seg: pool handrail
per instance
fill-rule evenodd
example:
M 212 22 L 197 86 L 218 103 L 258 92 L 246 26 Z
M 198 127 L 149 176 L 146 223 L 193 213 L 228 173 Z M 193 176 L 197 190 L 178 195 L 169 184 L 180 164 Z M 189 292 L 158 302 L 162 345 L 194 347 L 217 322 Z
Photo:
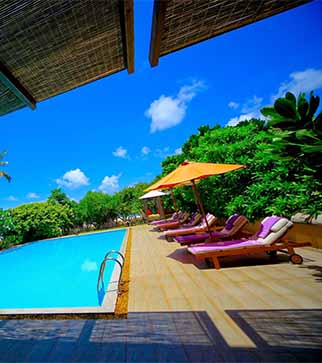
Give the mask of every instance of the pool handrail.
M 123 268 L 124 263 L 125 259 L 123 255 L 123 254 L 118 251 L 114 250 L 110 250 L 105 256 L 100 266 L 99 274 L 97 284 L 97 291 L 99 291 L 100 287 L 100 283 L 102 280 L 103 284 L 103 289 L 105 290 L 104 287 L 104 282 L 103 278 L 106 264 L 107 261 L 115 261 L 120 267 L 120 272 L 118 280 L 117 292 L 119 293 L 120 278 L 122 274 Z M 115 253 L 119 255 L 122 259 L 122 264 L 117 258 L 113 257 L 108 257 L 108 256 L 113 253 Z M 106 291 L 104 291 L 104 295 L 106 292 Z

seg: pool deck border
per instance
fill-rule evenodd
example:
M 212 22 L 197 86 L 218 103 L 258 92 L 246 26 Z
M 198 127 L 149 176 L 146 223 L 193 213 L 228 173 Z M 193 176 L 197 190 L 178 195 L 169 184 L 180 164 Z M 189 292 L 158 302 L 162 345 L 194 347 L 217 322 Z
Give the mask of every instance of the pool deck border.
M 102 306 L 98 307 L 60 308 L 39 308 L 17 309 L 0 309 L 0 320 L 23 319 L 54 320 L 63 319 L 109 319 L 118 318 L 118 314 L 115 314 L 115 311 L 119 295 L 117 286 L 118 284 L 118 278 L 123 279 L 125 278 L 120 275 L 119 265 L 115 264 L 105 295 Z M 130 251 L 127 247 L 131 234 L 130 228 L 124 228 L 126 231 L 121 246 L 120 251 L 125 257 L 124 265 L 126 264 L 126 260 L 129 256 Z M 110 231 L 97 231 L 93 233 L 101 233 L 108 232 Z M 128 291 L 122 289 L 124 294 L 128 294 Z M 124 311 L 120 315 L 124 316 Z M 66 236 L 60 238 L 66 238 Z

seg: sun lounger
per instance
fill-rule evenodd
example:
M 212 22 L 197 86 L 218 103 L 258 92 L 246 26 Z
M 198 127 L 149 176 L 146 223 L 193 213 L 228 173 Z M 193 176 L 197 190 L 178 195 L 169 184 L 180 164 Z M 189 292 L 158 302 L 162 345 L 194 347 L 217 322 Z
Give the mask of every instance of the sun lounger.
M 180 210 L 179 212 L 174 212 L 172 216 L 170 218 L 166 219 L 159 220 L 155 221 L 153 221 L 149 224 L 153 225 L 156 225 L 164 223 L 176 221 L 180 216 L 181 214 Z
M 234 236 L 236 236 L 248 222 L 247 218 L 244 215 L 234 214 L 228 218 L 223 229 L 219 231 L 208 232 L 174 237 L 174 240 L 182 245 L 190 245 L 202 243 L 207 243 L 229 238 L 230 240 Z
M 232 240 L 206 244 L 188 247 L 188 251 L 194 255 L 198 259 L 211 259 L 216 269 L 220 269 L 219 257 L 238 255 L 245 255 L 264 252 L 274 256 L 278 251 L 290 254 L 289 259 L 293 264 L 300 264 L 303 262 L 303 258 L 299 255 L 295 253 L 294 248 L 308 246 L 312 244 L 308 242 L 302 242 L 298 243 L 287 241 L 284 237 L 288 231 L 294 224 L 287 219 L 280 217 L 273 216 L 271 217 L 266 217 L 262 222 L 259 231 L 255 235 L 248 239 Z
M 179 218 L 175 221 L 166 222 L 155 225 L 153 225 L 153 228 L 158 230 L 160 231 L 165 230 L 172 227 L 172 228 L 176 228 L 183 224 L 183 223 L 187 222 L 189 218 L 189 214 L 185 212 L 180 214 Z
M 201 216 L 198 212 L 195 212 L 185 224 L 183 220 L 171 222 L 157 226 L 160 230 L 164 230 L 180 228 L 189 228 L 194 226 L 198 224 L 200 221 L 202 217 Z
M 203 217 L 202 222 L 198 225 L 193 227 L 181 228 L 172 230 L 168 230 L 164 232 L 164 236 L 168 239 L 169 239 L 175 236 L 186 235 L 192 234 L 195 233 L 202 233 L 206 231 L 208 227 L 206 222 Z M 208 213 L 206 216 L 208 224 L 209 228 L 210 227 L 217 221 L 217 217 L 213 216 L 212 214 Z

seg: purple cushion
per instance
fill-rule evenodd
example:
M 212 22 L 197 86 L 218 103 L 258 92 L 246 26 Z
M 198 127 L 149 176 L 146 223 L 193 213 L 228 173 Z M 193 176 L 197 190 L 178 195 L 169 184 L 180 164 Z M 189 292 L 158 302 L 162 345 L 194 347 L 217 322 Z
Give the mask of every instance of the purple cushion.
M 266 238 L 270 232 L 272 226 L 282 218 L 280 217 L 273 216 L 268 218 L 263 222 L 261 224 L 259 232 L 257 235 L 258 238 Z
M 199 254 L 218 251 L 223 250 L 237 248 L 246 247 L 250 247 L 254 246 L 261 245 L 259 241 L 253 240 L 231 240 L 233 241 L 228 241 L 213 243 L 208 243 L 203 245 L 199 245 L 191 247 L 188 248 L 188 251 L 194 254 Z
M 239 216 L 239 214 L 232 214 L 234 215 L 230 216 L 226 222 L 225 229 L 229 231 L 233 228 L 234 224 L 234 223 L 237 219 Z
M 192 224 L 194 221 L 197 215 L 196 211 L 190 218 L 187 224 Z
M 194 244 L 198 243 L 203 242 L 207 239 L 212 237 L 213 238 L 218 238 L 227 236 L 227 233 L 219 232 L 212 232 L 210 233 L 202 233 L 193 235 L 179 236 L 174 238 L 178 243 L 183 244 Z
M 209 237 L 209 234 L 207 233 L 200 233 L 202 234 L 189 235 L 183 236 L 179 236 L 174 238 L 178 243 L 185 244 L 192 244 L 204 241 Z

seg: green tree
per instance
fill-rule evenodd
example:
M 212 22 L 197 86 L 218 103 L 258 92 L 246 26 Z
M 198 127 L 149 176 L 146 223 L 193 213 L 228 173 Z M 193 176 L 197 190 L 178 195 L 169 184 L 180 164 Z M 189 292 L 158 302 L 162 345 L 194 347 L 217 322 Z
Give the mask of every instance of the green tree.
M 2 160 L 6 154 L 7 153 L 6 151 L 2 151 L 0 154 L 0 165 L 1 167 L 6 165 L 9 163 L 6 161 L 2 161 Z M 6 172 L 3 171 L 0 171 L 0 177 L 4 177 L 9 183 L 11 180 L 10 174 L 9 176 Z
M 11 244 L 10 238 L 6 238 L 8 236 L 15 233 L 15 225 L 14 225 L 12 217 L 9 211 L 1 209 L 0 210 L 0 248 L 4 248 Z
M 267 149 L 267 152 L 273 152 L 278 158 L 282 158 L 286 160 L 292 160 L 296 159 L 301 162 L 312 168 L 317 168 L 318 172 L 322 173 L 322 112 L 315 116 L 319 106 L 320 100 L 319 96 L 314 96 L 313 90 L 308 101 L 304 93 L 300 93 L 297 100 L 291 92 L 287 92 L 285 96 L 277 99 L 272 107 L 264 107 L 261 111 L 264 116 L 268 119 L 268 124 L 274 136 L 272 140 L 271 148 Z
M 13 227 L 7 228 L 7 231 L 3 231 L 3 240 L 12 243 L 18 244 L 19 243 L 60 236 L 66 234 L 73 224 L 73 212 L 70 206 L 57 204 L 53 205 L 47 202 L 33 203 L 21 205 L 15 208 L 7 210 L 8 215 L 6 217 L 8 226 L 8 218 Z
M 62 204 L 60 205 L 70 204 L 70 200 L 71 201 L 66 194 L 66 193 L 63 192 L 61 188 L 59 188 L 51 190 L 50 196 L 48 198 L 48 203 L 53 204 Z
M 76 201 L 72 200 L 68 197 L 66 193 L 63 192 L 61 188 L 57 188 L 52 190 L 49 197 L 48 198 L 48 203 L 51 204 L 56 205 L 54 204 L 66 205 L 70 207 L 72 209 L 73 213 L 73 219 L 72 221 L 73 227 L 81 227 L 85 221 L 84 218 L 80 205 Z
M 114 195 L 118 216 L 124 221 L 126 221 L 129 215 L 136 213 L 140 213 L 143 207 L 143 202 L 138 198 L 146 192 L 144 191 L 149 185 L 145 183 L 137 183 L 135 186 L 127 187 L 118 192 Z
M 99 227 L 108 222 L 115 219 L 117 216 L 117 210 L 113 196 L 101 192 L 97 192 L 89 191 L 80 202 L 79 206 L 85 222 L 89 224 L 93 224 Z
M 183 154 L 169 157 L 162 162 L 162 175 L 169 173 L 185 159 L 193 161 L 207 162 L 245 164 L 246 168 L 241 170 L 201 180 L 198 186 L 202 198 L 207 210 L 220 217 L 225 217 L 236 212 L 242 213 L 252 220 L 262 218 L 269 214 L 276 214 L 290 216 L 297 212 L 305 212 L 312 215 L 322 213 L 322 186 L 321 179 L 317 177 L 314 168 L 310 167 L 294 158 L 286 162 L 281 158 L 270 152 L 272 141 L 275 136 L 275 131 L 261 120 L 252 119 L 241 123 L 234 127 L 221 127 L 217 125 L 212 128 L 199 129 L 199 133 L 191 136 L 182 147 Z M 191 211 L 197 209 L 191 187 L 180 187 L 174 189 L 179 208 Z

